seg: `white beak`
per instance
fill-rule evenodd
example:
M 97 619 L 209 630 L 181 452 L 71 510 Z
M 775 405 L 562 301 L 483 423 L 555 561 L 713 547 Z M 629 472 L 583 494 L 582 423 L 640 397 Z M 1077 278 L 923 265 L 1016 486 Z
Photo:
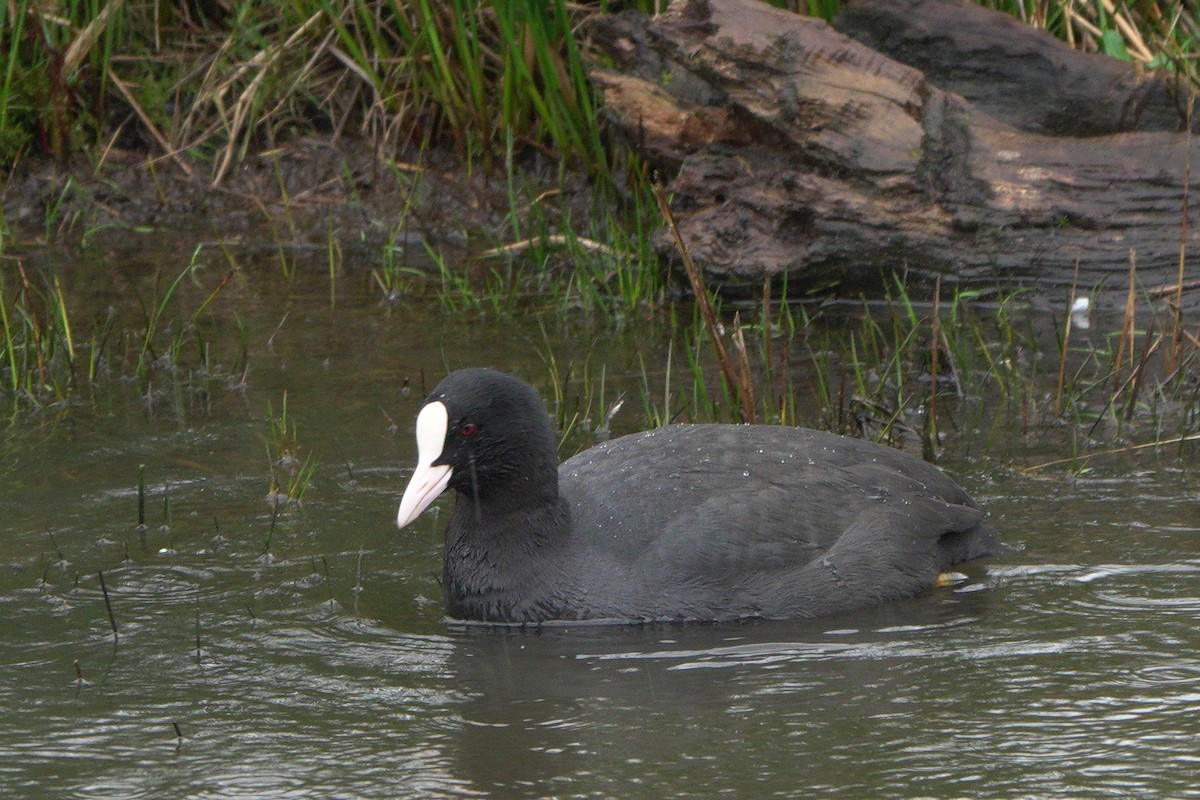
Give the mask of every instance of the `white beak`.
M 418 450 L 418 462 L 403 495 L 397 517 L 397 528 L 403 528 L 417 518 L 446 488 L 452 476 L 452 468 L 448 465 L 432 465 L 441 454 L 448 429 L 448 411 L 443 403 L 435 401 L 426 405 L 418 415 L 416 423 L 416 435 Z

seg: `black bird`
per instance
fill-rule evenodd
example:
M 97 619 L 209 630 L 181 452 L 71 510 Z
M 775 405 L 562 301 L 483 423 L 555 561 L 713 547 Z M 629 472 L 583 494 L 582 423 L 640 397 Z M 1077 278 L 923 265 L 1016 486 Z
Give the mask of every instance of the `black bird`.
M 485 369 L 461 369 L 450 374 L 433 390 L 417 418 L 418 465 L 403 495 L 396 524 L 406 527 L 448 487 L 457 491 L 455 507 L 447 525 L 443 577 L 447 613 L 453 618 L 509 623 L 591 619 L 629 621 L 815 617 L 911 596 L 933 586 L 942 572 L 965 560 L 1009 552 L 971 498 L 937 468 L 898 450 L 860 440 L 802 428 L 722 424 L 676 425 L 614 439 L 558 464 L 554 434 L 541 396 L 516 377 Z

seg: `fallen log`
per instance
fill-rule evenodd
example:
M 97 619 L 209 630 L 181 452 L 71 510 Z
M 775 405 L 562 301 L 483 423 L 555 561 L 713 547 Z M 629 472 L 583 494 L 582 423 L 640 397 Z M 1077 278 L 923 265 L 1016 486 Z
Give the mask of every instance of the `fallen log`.
M 924 0 L 858 0 L 843 5 L 833 23 L 835 29 L 876 51 L 916 69 L 939 89 L 958 94 L 975 107 L 1018 129 L 1057 136 L 1086 137 L 1134 131 L 1183 131 L 1187 120 L 1186 87 L 1180 87 L 1178 75 L 1161 70 L 1150 71 L 1105 55 L 1085 53 L 1067 46 L 1048 33 L 969 2 L 954 4 Z M 1200 126 L 1199 114 L 1192 127 Z
M 1092 82 L 1093 100 L 1075 72 L 1045 74 L 1047 84 L 1065 73 L 1070 103 L 1108 103 L 1123 86 L 1140 112 L 1104 110 L 1070 135 L 1049 135 L 1064 115 L 1023 108 L 1030 90 L 993 92 L 990 101 L 976 104 L 937 85 L 922 72 L 839 32 L 825 22 L 782 11 L 753 0 L 676 0 L 666 12 L 650 20 L 630 12 L 598 19 L 589 31 L 615 65 L 593 72 L 611 128 L 641 152 L 665 176 L 678 226 L 693 257 L 725 289 L 761 288 L 764 278 L 785 283 L 792 294 L 878 289 L 899 272 L 918 281 L 1046 289 L 1070 287 L 1077 271 L 1081 289 L 1125 289 L 1131 257 L 1147 290 L 1178 282 L 1182 246 L 1190 254 L 1200 249 L 1200 226 L 1185 223 L 1191 164 L 1200 145 L 1183 128 L 1174 98 L 1120 77 L 1127 64 Z M 915 19 L 940 19 L 939 36 L 977 47 L 988 36 L 1003 53 L 1031 47 L 1077 64 L 1064 46 L 990 11 L 943 0 L 905 0 Z M 840 21 L 866 39 L 872 13 L 893 14 L 892 2 L 851 3 Z M 663 234 L 660 249 L 669 253 L 673 243 Z

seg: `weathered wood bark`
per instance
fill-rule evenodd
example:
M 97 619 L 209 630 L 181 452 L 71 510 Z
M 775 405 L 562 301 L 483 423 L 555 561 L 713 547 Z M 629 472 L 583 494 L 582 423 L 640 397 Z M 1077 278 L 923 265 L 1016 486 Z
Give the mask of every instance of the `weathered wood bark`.
M 946 8 L 948 3 L 923 0 L 859 0 L 843 5 L 832 26 L 870 48 L 920 71 L 934 86 L 960 95 L 975 107 L 1021 130 L 1058 136 L 1084 137 L 1135 131 L 1184 131 L 1187 101 L 1180 102 L 1178 80 L 1168 72 L 1149 72 L 1113 58 L 1074 50 L 1046 32 L 968 2 Z
M 1078 264 L 1080 287 L 1124 288 L 1132 251 L 1144 286 L 1169 285 L 1177 278 L 1182 233 L 1189 253 L 1200 252 L 1200 224 L 1181 229 L 1190 150 L 1200 171 L 1200 143 L 1176 131 L 1129 132 L 1100 136 L 1051 136 L 1007 124 L 1010 117 L 1028 127 L 1062 126 L 1061 102 L 1109 104 L 1126 86 L 1122 110 L 1101 109 L 1081 131 L 1179 126 L 1173 99 L 1117 79 L 1069 80 L 1046 110 L 1028 107 L 1029 89 L 992 93 L 995 117 L 956 94 L 935 86 L 925 74 L 839 33 L 824 22 L 774 9 L 754 0 L 679 0 L 653 21 L 631 14 L 602 18 L 591 33 L 612 56 L 617 69 L 595 71 L 608 120 L 666 175 L 679 226 L 695 260 L 726 287 L 761 286 L 764 277 L 787 278 L 789 291 L 852 290 L 881 285 L 893 271 L 951 282 L 1069 287 Z M 1018 53 L 1031 33 L 1039 50 L 1067 49 L 990 12 L 938 0 L 905 0 L 925 18 L 939 20 L 941 36 L 960 43 L 959 54 L 979 48 L 981 19 L 1003 52 Z M 888 16 L 892 1 L 851 4 L 846 16 L 861 34 L 873 8 Z M 1082 54 L 1055 53 L 1065 64 Z M 1060 71 L 1042 76 L 1052 85 Z

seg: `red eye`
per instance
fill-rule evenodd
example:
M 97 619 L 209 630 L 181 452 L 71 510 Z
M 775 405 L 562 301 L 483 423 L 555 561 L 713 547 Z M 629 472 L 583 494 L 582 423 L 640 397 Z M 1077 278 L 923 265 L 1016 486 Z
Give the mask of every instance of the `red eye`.
M 474 434 L 477 430 L 477 425 L 472 422 L 465 422 L 459 426 L 459 434 L 464 437 L 468 437 Z

